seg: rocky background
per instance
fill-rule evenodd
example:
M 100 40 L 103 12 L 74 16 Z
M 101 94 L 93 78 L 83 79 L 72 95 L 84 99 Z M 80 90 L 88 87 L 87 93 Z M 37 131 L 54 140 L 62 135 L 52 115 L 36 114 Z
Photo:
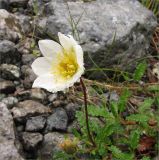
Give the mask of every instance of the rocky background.
M 69 0 L 67 4 L 65 0 L 0 0 L 0 76 L 0 154 L 0 160 L 15 160 L 32 159 L 49 160 L 54 152 L 60 149 L 58 144 L 64 140 L 65 135 L 73 137 L 71 131 L 75 126 L 78 130 L 78 125 L 75 120 L 75 111 L 83 106 L 74 100 L 67 94 L 61 93 L 53 94 L 41 89 L 32 89 L 32 84 L 36 77 L 31 68 L 31 64 L 37 56 L 41 56 L 37 44 L 37 40 L 47 38 L 57 40 L 57 32 L 61 32 L 67 34 L 73 34 L 82 46 L 85 52 L 85 65 L 87 69 L 98 66 L 101 67 L 108 67 L 113 68 L 118 67 L 119 69 L 132 71 L 135 67 L 137 58 L 142 58 L 150 53 L 146 52 L 148 50 L 152 33 L 157 24 L 156 20 L 152 12 L 143 7 L 137 0 L 93 0 L 91 1 Z M 102 77 L 98 71 L 98 74 L 90 74 L 89 77 L 98 79 Z M 112 98 L 116 99 L 119 96 L 115 93 L 110 93 Z

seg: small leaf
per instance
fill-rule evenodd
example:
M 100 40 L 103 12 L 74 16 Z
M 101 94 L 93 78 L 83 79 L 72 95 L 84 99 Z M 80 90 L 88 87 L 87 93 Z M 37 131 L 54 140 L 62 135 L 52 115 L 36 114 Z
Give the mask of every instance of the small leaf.
M 145 113 L 148 109 L 150 109 L 154 101 L 154 99 L 148 98 L 146 99 L 145 99 L 143 103 L 139 106 L 139 110 L 137 110 L 141 113 Z
M 142 122 L 140 123 L 145 122 L 146 122 L 150 119 L 149 118 L 147 115 L 141 114 L 133 114 L 129 116 L 126 118 L 126 119 L 130 121 Z
M 140 160 L 150 160 L 150 158 L 148 157 L 144 157 Z
M 141 79 L 143 76 L 146 70 L 147 66 L 147 65 L 146 61 L 142 61 L 144 62 L 139 63 L 137 66 L 135 71 L 133 75 L 133 79 L 137 81 L 141 80 Z
M 118 106 L 117 102 L 113 101 L 110 103 L 111 110 L 115 118 L 116 117 L 118 116 Z
M 154 91 L 158 92 L 159 90 L 159 85 L 157 83 L 156 85 L 152 85 L 148 86 L 147 90 L 149 91 L 156 92 Z
M 115 146 L 111 145 L 113 146 L 109 147 L 109 150 L 112 152 L 113 156 L 119 160 L 133 160 L 133 155 L 127 153 L 123 153 L 120 149 Z
M 136 130 L 134 131 L 132 131 L 130 135 L 130 145 L 133 150 L 135 150 L 137 148 L 140 136 L 140 133 Z
M 131 92 L 127 89 L 126 88 L 120 97 L 119 104 L 118 102 L 119 111 L 122 112 L 125 110 L 127 101 L 129 100 L 127 99 L 131 96 Z

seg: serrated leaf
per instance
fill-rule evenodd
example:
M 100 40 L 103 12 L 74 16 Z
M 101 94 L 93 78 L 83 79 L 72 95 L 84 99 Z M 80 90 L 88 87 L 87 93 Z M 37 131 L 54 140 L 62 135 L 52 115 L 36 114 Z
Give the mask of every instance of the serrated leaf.
M 135 71 L 133 75 L 133 79 L 137 81 L 141 80 L 141 79 L 143 76 L 146 70 L 147 66 L 147 65 L 146 61 L 142 61 L 144 62 L 139 63 L 137 66 Z
M 138 108 L 139 113 L 144 113 L 149 109 L 150 109 L 154 101 L 154 99 L 148 98 L 146 99 L 145 99 L 143 103 L 139 106 L 139 110 Z
M 56 160 L 68 160 L 72 157 L 66 153 L 62 151 L 57 151 L 59 152 L 55 152 L 53 156 L 53 159 Z
M 99 143 L 105 141 L 106 137 L 107 138 L 115 132 L 116 133 L 122 130 L 121 126 L 118 124 L 108 124 L 106 125 L 97 132 L 96 141 Z
M 132 131 L 130 135 L 130 145 L 133 150 L 137 148 L 139 142 L 140 134 L 137 130 L 133 131 Z
M 115 118 L 116 117 L 118 116 L 118 103 L 114 101 L 113 100 L 110 104 L 111 110 Z
M 113 156 L 119 160 L 133 160 L 133 155 L 127 153 L 123 153 L 120 149 L 115 146 L 111 145 L 113 146 L 109 147 L 109 150 L 112 152 Z
M 127 89 L 126 88 L 120 97 L 120 98 L 118 103 L 119 111 L 122 112 L 125 110 L 128 99 L 131 95 L 131 92 Z
M 105 107 L 102 106 L 98 107 L 100 106 L 90 105 L 88 107 L 88 111 L 89 115 L 96 117 L 101 117 L 105 118 L 107 122 L 114 122 L 115 120 L 115 119 L 112 113 L 107 111 Z
M 149 118 L 147 115 L 141 114 L 133 114 L 129 116 L 126 118 L 126 119 L 130 121 L 142 122 L 140 123 L 145 122 L 146 122 L 150 119 Z
M 159 85 L 155 84 L 157 85 L 152 85 L 148 86 L 147 90 L 150 91 L 154 92 L 158 92 L 159 90 Z
M 140 160 L 150 160 L 150 158 L 148 157 L 144 157 Z

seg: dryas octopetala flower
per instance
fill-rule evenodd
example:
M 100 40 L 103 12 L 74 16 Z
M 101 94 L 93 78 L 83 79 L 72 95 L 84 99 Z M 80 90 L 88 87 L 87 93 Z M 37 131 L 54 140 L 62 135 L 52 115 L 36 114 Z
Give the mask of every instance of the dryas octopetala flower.
M 40 40 L 39 43 L 39 47 L 44 57 L 40 57 L 35 60 L 31 66 L 34 72 L 38 77 L 34 80 L 33 87 L 39 88 L 43 88 L 51 92 L 53 92 L 62 91 L 71 86 L 73 86 L 74 83 L 79 80 L 81 76 L 84 72 L 83 51 L 80 45 L 76 42 L 72 36 L 66 36 L 62 33 L 58 33 L 60 44 L 54 41 L 50 40 Z

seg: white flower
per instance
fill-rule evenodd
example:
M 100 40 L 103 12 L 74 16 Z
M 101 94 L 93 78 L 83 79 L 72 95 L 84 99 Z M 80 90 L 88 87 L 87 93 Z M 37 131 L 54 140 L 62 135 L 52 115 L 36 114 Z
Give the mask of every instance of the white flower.
M 40 40 L 39 43 L 39 47 L 44 57 L 40 57 L 35 60 L 31 66 L 34 72 L 38 77 L 37 78 L 33 83 L 33 87 L 39 88 L 43 88 L 51 92 L 53 92 L 62 91 L 71 86 L 73 86 L 74 83 L 79 80 L 81 76 L 84 72 L 83 51 L 80 45 L 74 40 L 72 36 L 66 36 L 62 33 L 58 33 L 60 44 L 54 41 L 50 40 Z

